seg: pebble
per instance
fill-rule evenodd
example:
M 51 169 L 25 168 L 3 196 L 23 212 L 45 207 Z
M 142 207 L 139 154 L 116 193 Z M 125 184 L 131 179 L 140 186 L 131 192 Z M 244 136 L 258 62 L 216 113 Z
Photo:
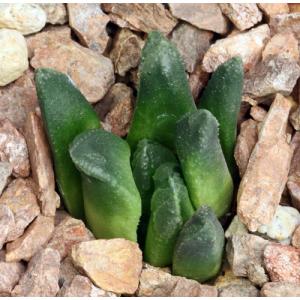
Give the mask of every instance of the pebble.
M 65 5 L 62 3 L 46 3 L 42 4 L 39 4 L 45 12 L 47 17 L 47 23 L 49 23 L 55 25 L 61 25 L 66 23 L 68 19 L 67 16 L 67 11 Z
M 267 17 L 275 16 L 280 14 L 289 13 L 289 5 L 291 4 L 283 3 L 257 3 L 258 7 L 262 10 Z
M 0 87 L 5 86 L 10 83 L 19 78 L 28 68 L 28 63 L 26 42 L 24 38 L 21 33 L 15 30 L 10 29 L 0 29 L 0 44 L 1 44 L 0 51 L 0 63 L 1 67 L 0 78 Z M 1 28 L 1 6 L 10 4 L 0 4 L 0 28 Z
M 299 3 L 290 3 L 288 4 L 289 10 L 290 11 L 286 11 L 286 13 L 290 12 L 292 13 L 296 12 L 300 12 L 300 7 Z
M 0 162 L 0 197 L 4 189 L 7 185 L 8 184 L 8 180 L 12 173 L 12 167 L 10 163 L 8 162 Z
M 3 246 L 7 240 L 7 238 L 10 232 L 14 230 L 15 223 L 14 216 L 14 215 L 10 208 L 6 205 L 0 204 L 0 233 L 1 231 L 0 240 L 0 251 L 3 247 Z
M 267 111 L 263 108 L 257 105 L 258 106 L 252 106 L 250 110 L 250 115 L 254 120 L 258 122 L 262 122 L 265 118 L 266 114 L 267 116 Z
M 290 118 L 289 119 L 291 124 L 296 131 L 299 131 L 300 129 L 300 106 L 298 106 L 297 109 L 296 109 L 290 114 Z
M 297 226 L 297 227 L 293 233 L 292 240 L 292 246 L 297 247 L 295 248 L 300 248 L 300 226 Z
M 76 267 L 80 269 L 99 287 L 105 290 L 119 294 L 125 294 L 129 295 L 134 294 L 138 287 L 140 274 L 142 269 L 142 253 L 137 244 L 127 240 L 118 238 L 118 239 L 88 241 L 77 244 L 72 247 L 71 256 Z
M 269 21 L 270 28 L 273 33 L 283 33 L 290 32 L 294 33 L 295 36 L 298 40 L 300 37 L 300 32 L 299 28 L 300 24 L 300 15 L 299 11 L 294 13 L 290 13 L 282 14 L 275 15 L 270 18 L 270 23 Z
M 299 284 L 292 283 L 288 282 L 269 282 L 265 284 L 261 290 L 261 296 L 264 297 L 300 297 L 300 288 Z
M 72 259 L 70 256 L 66 256 L 61 262 L 60 266 L 59 277 L 59 285 L 62 287 L 61 290 L 62 291 L 69 287 L 72 281 L 76 275 L 80 275 L 79 271 L 76 269 L 72 261 Z
M 209 73 L 203 70 L 203 68 L 201 64 L 197 64 L 193 73 L 190 74 L 188 82 L 195 102 L 196 102 L 200 101 L 198 97 L 201 92 L 206 86 L 209 79 Z
M 240 221 L 237 215 L 236 214 L 230 224 L 225 233 L 225 237 L 228 239 L 236 235 L 244 235 L 248 233 L 247 227 Z

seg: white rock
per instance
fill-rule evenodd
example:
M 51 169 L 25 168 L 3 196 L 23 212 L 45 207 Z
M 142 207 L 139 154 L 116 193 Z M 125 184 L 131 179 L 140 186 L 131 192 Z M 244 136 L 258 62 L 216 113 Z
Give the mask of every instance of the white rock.
M 9 29 L 0 29 L 0 64 L 1 68 L 0 77 L 0 86 L 4 86 L 20 77 L 24 71 L 28 69 L 27 47 L 26 42 L 23 36 L 18 31 Z
M 45 12 L 39 5 L 35 4 L 17 3 L 13 4 L 0 4 L 0 28 L 7 28 L 14 29 L 19 31 L 25 35 L 37 32 L 41 30 L 46 24 L 47 16 Z

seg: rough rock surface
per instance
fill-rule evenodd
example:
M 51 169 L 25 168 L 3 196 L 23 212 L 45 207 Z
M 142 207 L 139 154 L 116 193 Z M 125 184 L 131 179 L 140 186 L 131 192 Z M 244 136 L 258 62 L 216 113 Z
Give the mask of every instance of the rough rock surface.
M 227 19 L 223 16 L 218 4 L 212 3 L 171 3 L 169 4 L 172 15 L 177 18 L 185 21 L 201 29 L 212 31 L 221 34 L 227 33 L 228 29 L 228 23 Z
M 289 5 L 286 3 L 258 3 L 258 7 L 262 10 L 267 17 L 274 16 L 281 14 L 288 13 L 289 11 Z
M 203 66 L 205 71 L 209 72 L 213 72 L 218 66 L 234 56 L 240 56 L 243 62 L 245 71 L 249 70 L 257 63 L 260 58 L 263 49 L 266 43 L 270 37 L 270 30 L 268 25 L 264 24 L 248 31 L 242 33 L 238 33 L 232 36 L 217 40 L 208 50 L 204 56 L 203 61 Z
M 209 79 L 209 73 L 208 73 L 205 71 L 203 69 L 201 64 L 197 64 L 194 72 L 190 74 L 189 79 L 189 84 L 193 97 L 196 102 L 198 102 L 198 97 L 201 91 L 203 90 L 207 83 Z
M 292 283 L 286 282 L 269 282 L 265 284 L 261 290 L 261 296 L 266 297 L 300 297 L 300 288 L 299 284 Z
M 55 250 L 46 248 L 37 253 L 31 260 L 28 265 L 28 268 L 16 287 L 12 290 L 12 296 L 17 297 L 17 296 L 30 297 L 52 297 L 56 295 L 59 290 L 58 280 L 59 278 L 59 272 L 60 258 L 59 253 Z
M 280 201 L 288 176 L 289 169 L 293 151 L 291 147 L 286 141 L 286 132 L 289 113 L 292 106 L 291 101 L 279 94 L 277 94 L 260 129 L 258 141 L 251 154 L 246 171 L 243 177 L 239 187 L 237 198 L 238 205 L 237 210 L 238 215 L 241 221 L 247 226 L 250 231 L 256 231 L 260 225 L 271 223 L 277 207 Z
M 290 115 L 290 118 L 289 119 L 291 124 L 296 131 L 299 131 L 300 129 L 300 107 L 297 108 L 297 109 L 293 111 Z
M 225 237 L 228 239 L 234 236 L 239 235 L 243 235 L 248 234 L 248 232 L 247 228 L 239 219 L 237 215 L 235 215 L 226 231 L 225 232 Z
M 267 114 L 267 111 L 263 108 L 257 105 L 258 106 L 252 106 L 250 110 L 250 115 L 254 120 L 258 122 L 262 122 Z
M 83 45 L 100 54 L 102 54 L 105 50 L 109 41 L 109 37 L 106 31 L 106 26 L 110 19 L 101 9 L 99 3 L 68 3 L 67 6 L 68 10 L 69 22 L 70 26 L 74 31 Z
M 1 195 L 8 182 L 8 180 L 12 173 L 12 167 L 10 163 L 8 162 L 0 162 L 0 195 Z
M 81 269 L 97 286 L 107 291 L 123 294 L 134 294 L 138 287 L 139 278 L 142 268 L 142 253 L 137 244 L 133 242 L 123 239 L 114 239 L 106 240 L 102 239 L 93 241 L 83 242 L 72 247 L 71 256 L 75 265 Z
M 0 4 L 0 28 L 8 28 L 17 30 L 25 35 L 40 31 L 44 27 L 46 23 L 47 17 L 45 12 L 38 4 L 20 3 L 16 3 L 12 4 Z
M 219 5 L 221 8 L 223 14 L 226 15 L 237 28 L 242 31 L 246 29 L 249 29 L 262 20 L 262 14 L 255 3 L 220 3 Z
M 10 208 L 6 205 L 0 204 L 0 233 L 1 231 L 0 240 L 0 251 L 3 247 L 3 246 L 7 240 L 7 238 L 10 232 L 14 230 L 15 223 L 14 219 L 14 215 Z
M 80 275 L 79 271 L 76 269 L 72 261 L 72 257 L 68 256 L 66 258 L 61 261 L 59 275 L 59 285 L 63 288 L 60 290 L 64 290 L 68 287 L 69 287 L 73 279 L 76 275 Z
M 0 52 L 0 63 L 1 67 L 0 78 L 0 87 L 4 86 L 17 79 L 28 69 L 28 65 L 27 52 L 26 42 L 24 38 L 18 31 L 9 29 L 0 29 L 0 45 L 1 43 Z M 0 4 L 0 16 L 1 14 L 1 5 L 9 5 L 7 4 Z M 0 17 L 0 28 L 1 26 L 1 15 Z
M 298 226 L 295 230 L 292 237 L 292 245 L 297 248 L 300 248 L 300 226 Z
M 300 4 L 298 3 L 290 3 L 288 4 L 289 10 L 290 11 L 286 11 L 286 13 L 290 12 L 292 13 L 296 12 L 300 12 Z
M 62 3 L 45 3 L 43 4 L 38 4 L 42 7 L 46 14 L 47 18 L 47 23 L 53 24 L 54 25 L 59 24 L 61 25 L 66 23 L 67 21 L 67 11 L 65 5 Z
M 300 37 L 300 32 L 299 28 L 300 24 L 300 13 L 296 11 L 296 13 L 279 14 L 271 17 L 269 22 L 271 31 L 275 33 L 291 32 L 294 33 L 296 38 L 299 39 Z

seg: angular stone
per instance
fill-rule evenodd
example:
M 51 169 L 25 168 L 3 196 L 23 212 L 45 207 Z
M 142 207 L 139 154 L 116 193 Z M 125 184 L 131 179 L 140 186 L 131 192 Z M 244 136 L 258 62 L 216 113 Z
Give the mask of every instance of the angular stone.
M 213 286 L 199 284 L 197 281 L 192 280 L 182 277 L 177 276 L 173 276 L 159 268 L 153 267 L 147 264 L 146 264 L 144 269 L 142 271 L 140 278 L 140 283 L 139 288 L 137 292 L 138 297 L 217 297 L 217 289 Z
M 244 235 L 248 233 L 247 227 L 240 221 L 237 215 L 236 214 L 230 224 L 225 233 L 225 236 L 227 239 L 233 237 L 231 236 L 240 235 Z
M 39 198 L 41 209 L 42 214 L 46 216 L 55 216 L 56 209 L 60 204 L 60 200 L 59 196 L 55 191 L 55 184 L 54 173 L 51 158 L 51 154 L 49 146 L 46 135 L 44 131 L 43 125 L 41 119 L 34 113 L 30 113 L 27 119 L 25 131 L 25 136 L 28 148 L 32 174 L 33 179 L 38 187 L 39 191 Z
M 134 107 L 134 101 L 133 92 L 131 88 L 122 83 L 115 83 L 111 88 L 105 96 L 95 107 L 95 109 L 102 121 L 111 128 L 110 131 L 117 135 L 121 136 L 125 136 L 128 132 L 131 120 L 132 120 Z
M 0 41 L 1 46 L 0 51 L 0 63 L 1 67 L 0 78 L 0 87 L 8 84 L 17 79 L 28 69 L 28 65 L 27 52 L 26 42 L 24 38 L 18 31 L 9 29 L 4 29 L 0 29 Z M 0 28 L 1 28 L 1 7 L 9 4 L 0 4 Z
M 15 223 L 14 218 L 13 212 L 11 210 L 7 205 L 4 205 L 0 204 L 0 233 L 1 231 L 0 240 L 0 250 L 1 250 L 7 239 L 9 232 L 11 232 L 14 228 Z
M 55 227 L 57 226 L 63 221 L 67 218 L 73 218 L 63 209 L 59 209 L 56 211 L 55 218 Z
M 12 290 L 18 282 L 20 278 L 23 274 L 25 270 L 25 269 L 24 265 L 20 262 L 5 262 L 5 253 L 4 251 L 0 251 L 0 295 L 1 297 L 6 296 L 10 296 Z
M 221 34 L 226 34 L 228 30 L 228 23 L 227 19 L 223 16 L 218 4 L 212 3 L 171 3 L 169 4 L 172 15 L 177 18 L 187 22 L 201 29 L 212 31 Z
M 86 228 L 84 223 L 80 220 L 69 217 L 66 217 L 55 229 L 53 235 L 47 246 L 49 248 L 56 249 L 60 254 L 62 260 L 70 253 L 72 246 L 84 241 L 89 241 L 94 239 L 93 236 L 87 228 Z
M 134 294 L 138 287 L 139 278 L 142 268 L 142 253 L 137 244 L 127 240 L 118 238 L 118 239 L 87 241 L 89 242 L 82 242 L 72 247 L 71 256 L 75 265 L 81 269 L 97 286 L 107 291 L 123 294 Z
M 258 141 L 255 146 L 251 154 L 246 171 L 240 184 L 237 197 L 237 213 L 241 221 L 247 226 L 250 231 L 256 231 L 259 226 L 270 223 L 274 217 L 276 209 L 280 201 L 282 193 L 286 184 L 293 151 L 291 147 L 286 141 L 286 132 L 289 113 L 292 106 L 291 101 L 279 94 L 277 94 L 260 129 Z
M 299 11 L 294 13 L 286 14 L 281 14 L 272 16 L 269 23 L 271 31 L 274 33 L 283 33 L 290 32 L 294 33 L 295 36 L 298 40 L 300 37 L 300 15 Z
M 293 233 L 292 240 L 292 245 L 297 248 L 300 248 L 300 226 L 298 226 Z
M 17 297 L 21 296 L 26 297 L 52 297 L 56 295 L 59 290 L 58 280 L 59 278 L 59 274 L 60 258 L 59 253 L 55 250 L 46 248 L 37 253 L 31 260 L 28 265 L 28 268 L 16 287 L 12 290 L 12 296 Z
M 289 120 L 295 130 L 298 131 L 300 130 L 300 106 L 290 114 L 290 116 Z
M 85 48 L 74 42 L 71 42 L 66 44 L 58 43 L 54 43 L 45 48 L 40 48 L 36 49 L 30 63 L 35 69 L 42 67 L 52 68 L 68 74 L 89 102 L 97 102 L 103 97 L 114 82 L 114 75 L 113 66 L 111 60 L 101 55 L 96 54 L 95 52 L 89 49 Z
M 207 84 L 207 83 L 209 79 L 209 73 L 208 73 L 205 71 L 203 69 L 201 64 L 197 64 L 199 65 L 196 65 L 194 72 L 190 74 L 189 79 L 189 84 L 193 97 L 196 102 L 198 102 L 198 97 L 200 93 Z
M 300 284 L 300 250 L 290 246 L 277 244 L 274 243 L 267 246 L 264 251 L 264 262 L 266 269 L 269 274 L 271 281 L 288 282 Z
M 166 35 L 170 33 L 175 26 L 176 25 L 176 21 L 169 12 L 169 11 L 165 9 L 163 5 L 159 3 L 158 4 L 150 3 L 103 3 L 101 8 L 111 16 L 115 16 L 120 19 L 124 21 L 123 26 L 128 27 L 129 25 L 131 29 L 148 33 L 154 30 L 158 30 Z
M 12 167 L 10 163 L 6 162 L 0 162 L 0 195 L 1 195 L 8 182 L 8 180 L 12 173 Z
M 11 182 L 0 198 L 0 203 L 8 206 L 13 213 L 14 217 L 15 225 L 12 231 L 9 231 L 6 241 L 12 241 L 22 235 L 25 229 L 33 220 L 40 212 L 36 197 L 31 188 L 28 187 L 25 180 L 21 179 L 16 179 Z
M 70 26 L 74 31 L 83 45 L 100 54 L 102 54 L 105 50 L 109 41 L 109 37 L 106 31 L 106 26 L 110 19 L 101 9 L 99 3 L 68 3 L 67 6 L 68 9 L 69 23 Z
M 246 29 L 249 29 L 262 20 L 262 14 L 255 3 L 220 3 L 219 5 L 221 9 L 223 14 L 226 15 L 237 28 L 242 31 Z
M 288 13 L 289 13 L 289 5 L 286 3 L 257 3 L 258 7 L 262 10 L 267 17 L 269 17 L 281 14 Z
M 65 5 L 62 3 L 46 3 L 42 4 L 39 4 L 43 9 L 45 12 L 47 16 L 47 23 L 53 24 L 54 25 L 59 24 L 61 25 L 66 23 L 68 19 L 67 16 L 67 11 Z
M 269 282 L 265 284 L 261 290 L 261 296 L 264 297 L 300 297 L 300 288 L 299 284 L 292 283 L 286 282 Z
M 292 13 L 296 12 L 300 12 L 300 4 L 298 3 L 288 3 L 289 11 L 286 11 L 286 13 L 290 12 Z
M 59 285 L 63 288 L 61 289 L 65 289 L 70 286 L 71 283 L 73 279 L 76 275 L 80 275 L 79 271 L 76 269 L 74 265 L 70 256 L 67 256 L 66 258 L 61 261 L 60 269 L 59 274 Z
M 18 261 L 22 260 L 29 261 L 40 249 L 44 247 L 50 238 L 54 229 L 54 217 L 47 217 L 39 215 L 30 225 L 26 230 L 24 234 L 13 242 L 7 244 L 6 249 L 7 250 L 6 255 L 6 262 Z
M 40 31 L 45 25 L 47 17 L 45 12 L 38 4 L 18 3 L 12 4 L 0 4 L 0 28 L 8 28 L 17 30 L 25 35 Z
M 259 106 L 252 106 L 250 110 L 250 115 L 254 120 L 258 122 L 262 122 L 267 114 L 267 111 L 263 108 Z
M 267 281 L 268 283 L 269 279 L 267 275 L 263 266 L 255 263 L 250 262 L 247 268 L 247 277 L 254 285 L 262 287 Z
M 244 175 L 246 171 L 248 164 L 249 159 L 258 139 L 258 123 L 252 119 L 248 119 L 242 123 L 241 124 L 240 128 L 240 132 L 237 138 L 236 146 L 235 147 L 234 156 L 239 169 L 241 179 Z
M 246 32 L 236 34 L 232 36 L 222 39 L 217 40 L 208 50 L 204 56 L 203 61 L 203 66 L 205 71 L 209 72 L 213 72 L 218 66 L 231 58 L 235 56 L 240 56 L 243 62 L 245 71 L 251 69 L 259 60 L 263 49 L 266 43 L 270 37 L 270 31 L 269 26 L 265 24 L 250 30 Z

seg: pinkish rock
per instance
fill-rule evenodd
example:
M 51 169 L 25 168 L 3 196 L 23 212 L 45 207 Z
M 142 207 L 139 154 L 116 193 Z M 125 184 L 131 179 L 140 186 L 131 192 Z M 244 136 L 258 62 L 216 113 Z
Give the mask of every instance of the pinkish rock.
M 66 258 L 61 261 L 60 269 L 59 274 L 59 285 L 62 286 L 63 289 L 65 289 L 70 286 L 70 285 L 72 281 L 76 275 L 80 275 L 79 271 L 76 269 L 74 265 L 70 256 L 67 256 Z
M 270 23 L 269 21 L 270 28 L 273 33 L 283 33 L 290 32 L 294 33 L 295 36 L 298 40 L 300 37 L 300 15 L 299 11 L 294 13 L 290 13 L 275 15 L 270 18 Z
M 54 229 L 54 217 L 46 217 L 40 214 L 30 225 L 26 230 L 24 234 L 13 242 L 7 244 L 6 249 L 7 250 L 6 255 L 6 261 L 8 262 L 24 260 L 29 261 L 40 249 L 44 247 L 50 238 Z
M 128 27 L 136 31 L 140 31 L 148 33 L 154 30 L 158 30 L 166 35 L 170 33 L 176 24 L 176 20 L 172 16 L 168 10 L 164 8 L 163 4 L 145 3 L 102 3 L 102 9 L 111 17 L 117 17 L 117 19 L 121 19 L 123 23 L 121 27 Z M 113 22 L 116 18 L 112 18 Z
M 292 106 L 291 101 L 279 94 L 277 94 L 260 129 L 258 140 L 251 154 L 246 171 L 240 184 L 237 197 L 237 213 L 241 221 L 247 226 L 250 231 L 256 231 L 262 225 L 269 224 L 272 220 L 274 216 L 287 180 L 293 151 L 291 147 L 286 141 L 286 133 L 289 113 Z
M 228 23 L 227 19 L 223 16 L 218 4 L 212 3 L 171 3 L 169 4 L 172 15 L 177 18 L 187 22 L 193 25 L 198 28 L 215 32 L 221 34 L 226 34 L 228 30 Z
M 54 220 L 55 227 L 57 226 L 63 221 L 67 218 L 73 218 L 63 209 L 59 209 L 56 211 L 55 218 L 55 222 Z
M 15 224 L 13 230 L 9 231 L 6 241 L 12 241 L 16 239 L 22 235 L 25 229 L 34 219 L 40 212 L 36 197 L 31 188 L 27 186 L 26 181 L 22 179 L 16 179 L 11 182 L 0 198 L 0 204 L 8 206 L 13 213 L 14 217 Z
M 262 20 L 262 14 L 255 3 L 221 3 L 219 5 L 221 9 L 223 14 L 226 15 L 237 28 L 242 31 L 246 29 L 249 29 Z
M 290 118 L 289 119 L 291 124 L 296 131 L 299 131 L 300 129 L 300 106 L 298 106 L 297 109 L 296 109 L 290 114 Z
M 204 56 L 203 61 L 203 67 L 205 71 L 210 72 L 215 71 L 217 67 L 231 58 L 235 56 L 240 56 L 243 62 L 245 71 L 247 71 L 253 67 L 259 60 L 263 49 L 270 37 L 270 31 L 269 26 L 265 24 L 250 30 L 246 32 L 236 34 L 232 36 L 217 40 L 208 50 Z
M 195 102 L 196 101 L 197 102 L 199 100 L 198 97 L 200 93 L 206 85 L 209 79 L 209 73 L 203 70 L 201 63 L 200 65 L 199 63 L 196 67 L 194 72 L 190 74 L 189 79 L 189 85 Z
M 267 114 L 267 111 L 263 108 L 259 106 L 252 106 L 250 110 L 250 115 L 254 120 L 258 122 L 262 122 Z
M 272 243 L 265 248 L 264 253 L 264 262 L 266 269 L 269 274 L 271 281 L 280 282 L 288 282 L 300 284 L 300 250 L 290 246 Z
M 292 237 L 292 245 L 297 248 L 300 248 L 300 226 L 298 226 L 295 230 Z
M 6 120 L 0 121 L 0 160 L 4 162 L 9 162 L 13 169 L 13 175 L 16 177 L 25 177 L 29 176 L 30 168 L 29 162 L 28 153 L 26 142 L 24 138 L 8 119 L 4 119 Z
M 54 25 L 59 24 L 61 25 L 66 23 L 67 21 L 67 13 L 65 5 L 62 3 L 42 3 L 44 4 L 39 4 L 45 12 L 47 16 L 47 23 L 53 24 Z
M 99 3 L 68 3 L 67 6 L 68 10 L 69 22 L 70 27 L 74 30 L 80 41 L 83 45 L 100 54 L 102 54 L 105 50 L 109 41 L 109 37 L 106 30 L 106 26 L 110 19 L 101 9 Z
M 280 14 L 289 13 L 289 5 L 291 4 L 283 3 L 257 3 L 258 7 L 262 10 L 267 17 L 275 16 Z
M 269 282 L 265 284 L 261 290 L 261 296 L 264 297 L 300 297 L 300 288 L 299 284 L 292 283 L 288 282 Z
M 8 162 L 0 162 L 0 195 L 1 195 L 4 189 L 7 185 L 8 184 L 8 180 L 12 173 L 12 167 L 10 163 Z
M 3 246 L 5 243 L 9 234 L 9 232 L 13 231 L 15 224 L 13 212 L 11 210 L 7 205 L 4 205 L 0 204 L 0 233 L 1 231 L 0 240 L 0 251 L 3 247 Z
M 52 297 L 56 295 L 59 291 L 59 287 L 58 283 L 59 275 L 60 257 L 57 251 L 52 249 L 46 248 L 37 253 L 31 260 L 28 265 L 28 268 L 16 287 L 12 290 L 12 296 L 17 297 L 17 296 L 28 297 Z

